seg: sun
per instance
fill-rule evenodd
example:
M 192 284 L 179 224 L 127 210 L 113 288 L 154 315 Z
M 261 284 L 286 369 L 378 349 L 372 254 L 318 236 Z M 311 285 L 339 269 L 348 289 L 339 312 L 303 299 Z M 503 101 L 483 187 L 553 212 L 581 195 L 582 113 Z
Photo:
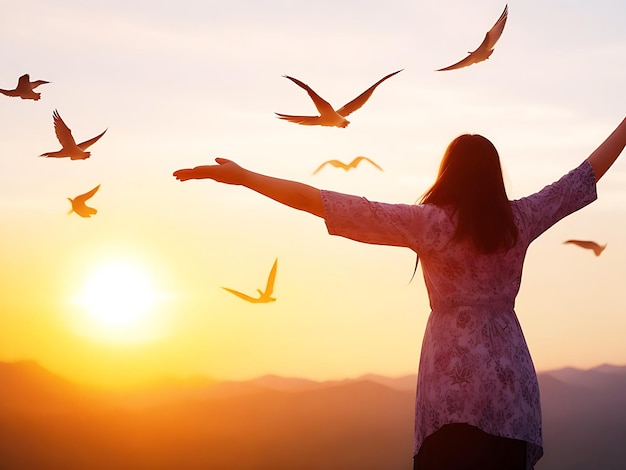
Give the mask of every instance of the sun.
M 154 318 L 155 310 L 160 301 L 162 296 L 155 288 L 148 272 L 137 265 L 130 262 L 116 260 L 102 263 L 87 275 L 80 286 L 80 291 L 73 299 L 86 316 L 83 326 L 87 326 L 93 335 L 112 340 L 136 340 L 148 338 L 154 332 L 156 319 Z

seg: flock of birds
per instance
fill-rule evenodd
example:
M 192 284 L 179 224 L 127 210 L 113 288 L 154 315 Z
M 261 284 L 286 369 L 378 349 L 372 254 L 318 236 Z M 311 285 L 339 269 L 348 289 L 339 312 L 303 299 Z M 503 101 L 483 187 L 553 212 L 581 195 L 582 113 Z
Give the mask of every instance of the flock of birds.
M 402 71 L 402 68 L 383 77 L 358 96 L 337 110 L 327 101 L 322 98 L 308 85 L 296 78 L 287 75 L 283 76 L 306 91 L 320 115 L 295 115 L 275 113 L 279 119 L 305 126 L 322 126 L 344 128 L 351 123 L 346 118 L 365 104 L 379 85 Z M 83 160 L 89 158 L 92 153 L 86 150 L 97 142 L 107 130 L 92 138 L 77 144 L 70 129 L 63 120 L 57 110 L 53 111 L 53 121 L 55 133 L 61 146 L 60 150 L 44 153 L 39 156 L 50 158 L 69 158 L 73 160 Z M 477 48 L 460 61 L 435 71 L 448 71 L 463 68 L 487 60 L 493 52 L 496 44 L 503 32 L 508 16 L 508 5 L 506 5 L 503 12 Z M 51 82 L 43 80 L 31 81 L 28 73 L 19 77 L 16 89 L 0 89 L 0 94 L 25 100 L 40 101 L 41 93 L 34 90 L 40 86 Z M 276 259 L 269 274 L 265 290 L 257 289 L 259 296 L 253 297 L 233 289 L 221 287 L 225 290 L 242 299 L 252 303 L 268 303 L 276 300 L 273 295 L 278 259 Z M 85 193 L 69 199 L 71 206 L 68 214 L 75 213 L 87 219 L 98 212 L 95 208 L 87 206 L 86 202 L 99 190 L 100 184 Z M 364 156 L 358 156 L 347 164 L 335 159 L 324 162 L 312 173 L 315 174 L 327 165 L 347 171 L 355 168 L 364 160 L 379 170 L 384 171 L 378 164 Z M 588 240 L 566 240 L 564 244 L 573 244 L 592 251 L 598 257 L 607 246 Z
M 77 145 L 70 129 L 63 120 L 57 110 L 53 111 L 53 121 L 55 133 L 58 140 L 61 145 L 61 149 L 57 151 L 46 152 L 40 155 L 41 157 L 56 158 L 69 158 L 72 160 L 83 160 L 88 158 L 92 155 L 87 149 L 101 138 L 106 133 L 107 129 L 97 136 L 78 144 Z M 1 94 L 11 97 L 18 97 L 25 100 L 30 100 L 39 101 L 41 97 L 41 93 L 34 90 L 40 86 L 51 82 L 40 80 L 31 81 L 29 74 L 25 74 L 19 77 L 17 85 L 15 89 L 0 89 Z M 100 184 L 94 188 L 86 193 L 77 196 L 73 198 L 68 198 L 72 207 L 68 214 L 74 212 L 83 217 L 87 218 L 97 213 L 96 209 L 86 205 L 86 201 L 98 191 Z

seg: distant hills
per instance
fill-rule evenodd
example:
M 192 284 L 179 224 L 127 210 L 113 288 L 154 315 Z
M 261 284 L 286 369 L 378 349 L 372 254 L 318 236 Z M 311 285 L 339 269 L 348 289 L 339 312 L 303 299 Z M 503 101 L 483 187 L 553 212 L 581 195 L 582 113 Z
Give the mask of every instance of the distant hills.
M 5 470 L 283 470 L 411 470 L 412 464 L 413 405 L 416 376 L 394 378 L 372 375 L 339 381 L 318 382 L 305 379 L 268 376 L 245 382 L 223 382 L 202 378 L 192 380 L 166 381 L 131 392 L 112 392 L 80 386 L 51 373 L 34 362 L 0 363 L 0 469 Z M 567 368 L 539 374 L 544 418 L 545 455 L 536 470 L 623 470 L 626 466 L 626 366 L 603 365 L 589 370 Z
M 622 470 L 626 468 L 626 382 L 626 367 L 603 365 L 592 369 L 584 370 L 569 368 L 538 374 L 542 399 L 545 454 L 536 470 L 596 469 L 609 470 Z

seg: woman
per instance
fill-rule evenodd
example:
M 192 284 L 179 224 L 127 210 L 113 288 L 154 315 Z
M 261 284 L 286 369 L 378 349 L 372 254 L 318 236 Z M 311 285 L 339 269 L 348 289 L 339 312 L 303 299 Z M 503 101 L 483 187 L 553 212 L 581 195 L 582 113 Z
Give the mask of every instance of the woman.
M 371 202 L 363 198 L 315 188 L 301 183 L 270 177 L 249 171 L 226 159 L 216 158 L 217 164 L 175 171 L 174 176 L 180 180 L 209 178 L 219 182 L 245 186 L 283 204 L 324 218 L 329 232 L 366 243 L 410 247 L 420 256 L 431 308 L 421 351 L 416 398 L 414 468 L 422 470 L 441 469 L 522 470 L 532 468 L 542 455 L 541 416 L 537 377 L 523 334 L 514 311 L 515 298 L 520 286 L 523 261 L 529 244 L 557 221 L 595 200 L 596 184 L 621 153 L 626 143 L 626 118 L 613 132 L 581 165 L 541 191 L 520 200 L 509 201 L 505 192 L 498 153 L 490 141 L 480 135 L 463 135 L 450 142 L 442 160 L 438 177 L 419 204 L 412 205 Z

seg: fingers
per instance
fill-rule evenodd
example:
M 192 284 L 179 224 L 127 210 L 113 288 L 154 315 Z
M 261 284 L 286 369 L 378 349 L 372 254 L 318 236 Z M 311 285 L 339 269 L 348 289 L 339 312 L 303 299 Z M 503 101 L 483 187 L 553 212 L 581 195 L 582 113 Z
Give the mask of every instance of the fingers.
M 180 181 L 185 181 L 191 179 L 204 179 L 208 178 L 215 179 L 216 176 L 212 169 L 219 167 L 216 165 L 203 165 L 201 166 L 197 166 L 193 168 L 180 169 L 174 172 L 173 176 Z
M 221 178 L 232 172 L 232 166 L 219 171 L 220 166 L 227 164 L 231 164 L 236 168 L 236 164 L 230 160 L 218 157 L 214 161 L 219 165 L 203 165 L 192 168 L 179 169 L 173 172 L 173 176 L 180 181 L 185 181 L 191 179 L 200 179 L 211 178 L 223 182 L 228 182 Z
M 181 169 L 174 172 L 173 175 L 177 180 L 181 181 L 185 181 L 189 179 L 193 178 L 193 169 Z

